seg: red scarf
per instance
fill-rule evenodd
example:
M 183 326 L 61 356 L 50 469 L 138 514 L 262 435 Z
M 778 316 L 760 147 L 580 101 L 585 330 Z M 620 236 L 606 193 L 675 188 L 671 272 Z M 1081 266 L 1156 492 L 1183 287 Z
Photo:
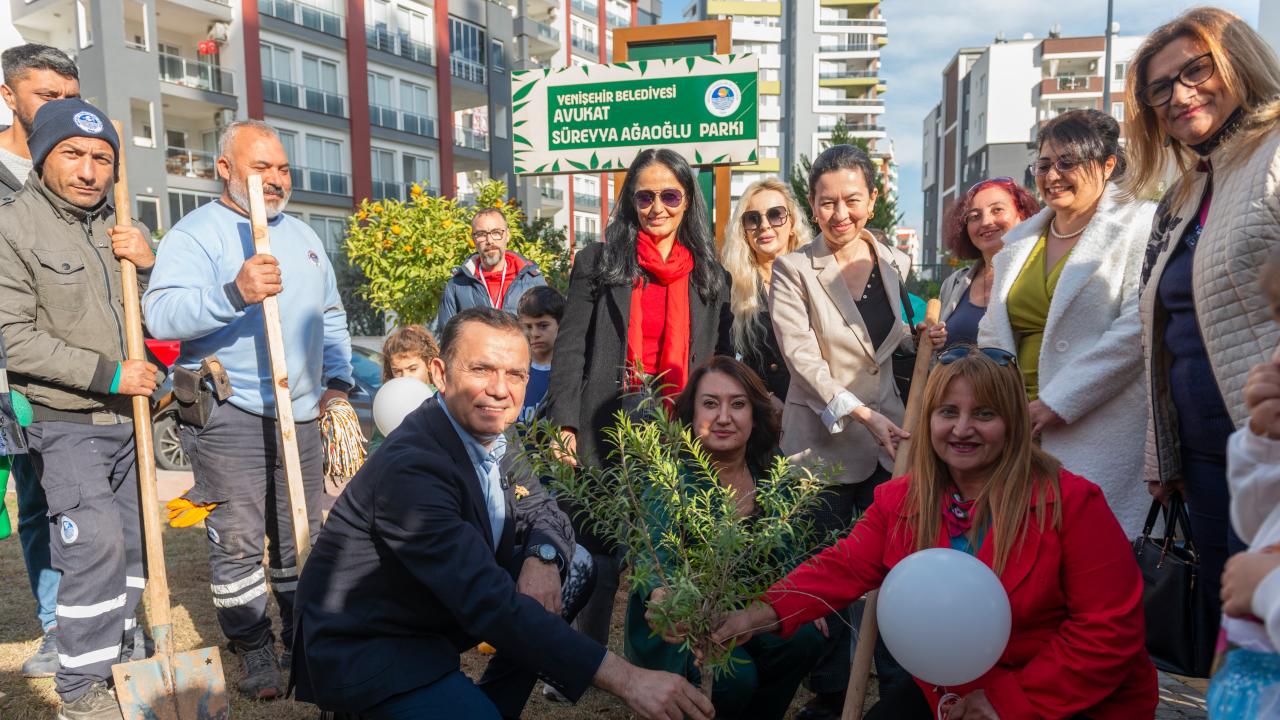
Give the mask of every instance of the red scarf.
M 666 313 L 656 369 L 644 367 L 645 345 L 643 326 L 643 304 L 644 278 L 637 278 L 632 289 L 627 336 L 626 358 L 633 386 L 638 379 L 633 373 L 660 376 L 657 382 L 663 386 L 662 395 L 670 402 L 682 391 L 687 380 L 691 329 L 688 276 L 695 266 L 691 251 L 678 242 L 674 243 L 667 258 L 663 259 L 652 236 L 640 230 L 637 240 L 638 263 L 652 281 L 666 288 Z
M 502 308 L 505 297 L 519 272 L 522 266 L 520 259 L 514 254 L 509 252 L 504 255 L 505 264 L 501 269 L 485 270 L 478 256 L 475 261 L 476 274 L 485 285 L 492 306 L 496 308 Z
M 950 538 L 955 538 L 965 534 L 971 529 L 973 520 L 973 510 L 976 500 L 965 500 L 957 487 L 952 486 L 948 491 L 944 499 L 943 519 Z

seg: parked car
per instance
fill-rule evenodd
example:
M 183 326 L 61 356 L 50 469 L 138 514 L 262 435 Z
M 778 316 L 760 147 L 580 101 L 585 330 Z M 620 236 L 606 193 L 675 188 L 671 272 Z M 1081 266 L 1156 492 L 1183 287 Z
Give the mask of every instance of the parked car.
M 361 343 L 352 343 L 352 359 L 354 386 L 350 394 L 349 399 L 356 412 L 366 441 L 371 437 L 374 427 L 372 411 L 373 398 L 381 385 L 382 362 L 380 353 Z M 183 450 L 178 429 L 177 406 L 169 402 L 153 419 L 153 430 L 157 466 L 166 470 L 186 471 L 191 469 L 190 460 Z M 172 390 L 170 378 L 166 378 L 153 397 L 153 402 L 163 405 Z

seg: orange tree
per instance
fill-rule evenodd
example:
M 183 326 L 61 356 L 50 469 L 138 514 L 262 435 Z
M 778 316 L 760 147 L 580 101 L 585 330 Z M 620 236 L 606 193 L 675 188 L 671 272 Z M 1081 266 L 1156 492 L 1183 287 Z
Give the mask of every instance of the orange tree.
M 451 198 L 430 195 L 417 184 L 412 185 L 408 200 L 385 199 L 380 201 L 364 200 L 349 221 L 346 248 L 349 261 L 359 268 L 366 279 L 360 293 L 377 310 L 395 312 L 401 324 L 428 323 L 435 317 L 444 288 L 453 272 L 474 250 L 470 235 L 472 218 L 481 208 L 498 208 L 503 212 L 510 230 L 509 248 L 546 268 L 556 265 L 556 251 L 535 238 L 527 239 L 524 232 L 524 214 L 515 202 L 507 198 L 507 187 L 502 181 L 487 181 L 476 186 L 477 202 L 473 205 L 461 205 Z

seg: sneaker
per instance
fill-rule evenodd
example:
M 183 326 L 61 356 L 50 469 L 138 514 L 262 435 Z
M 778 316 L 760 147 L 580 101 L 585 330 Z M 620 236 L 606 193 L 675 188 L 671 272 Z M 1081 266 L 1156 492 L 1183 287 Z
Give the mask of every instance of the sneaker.
M 239 691 L 250 698 L 268 700 L 283 696 L 283 682 L 275 649 L 271 644 L 256 649 L 238 652 L 243 666 L 243 677 L 238 684 Z
M 57 720 L 123 720 L 119 705 L 114 694 L 108 687 L 104 680 L 91 684 L 89 690 L 74 700 L 69 702 L 64 701 L 57 716 Z
M 27 678 L 45 678 L 54 677 L 56 673 L 61 667 L 57 651 L 56 634 L 58 630 L 54 627 L 44 633 L 40 646 L 24 663 L 22 667 L 22 675 Z

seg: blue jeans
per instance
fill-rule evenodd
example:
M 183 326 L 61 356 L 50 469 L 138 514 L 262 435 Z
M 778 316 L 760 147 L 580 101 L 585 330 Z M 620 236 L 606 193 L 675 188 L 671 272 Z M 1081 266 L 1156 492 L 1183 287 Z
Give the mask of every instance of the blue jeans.
M 37 607 L 37 616 L 45 632 L 56 625 L 55 613 L 60 575 L 52 566 L 50 550 L 50 522 L 45 494 L 28 456 L 24 455 L 11 456 L 11 475 L 14 480 L 18 504 L 18 531 L 24 561 Z
M 456 670 L 430 684 L 395 696 L 361 713 L 361 717 L 370 720 L 453 720 L 459 718 L 470 720 L 500 720 L 501 716 L 492 702 L 467 676 Z

